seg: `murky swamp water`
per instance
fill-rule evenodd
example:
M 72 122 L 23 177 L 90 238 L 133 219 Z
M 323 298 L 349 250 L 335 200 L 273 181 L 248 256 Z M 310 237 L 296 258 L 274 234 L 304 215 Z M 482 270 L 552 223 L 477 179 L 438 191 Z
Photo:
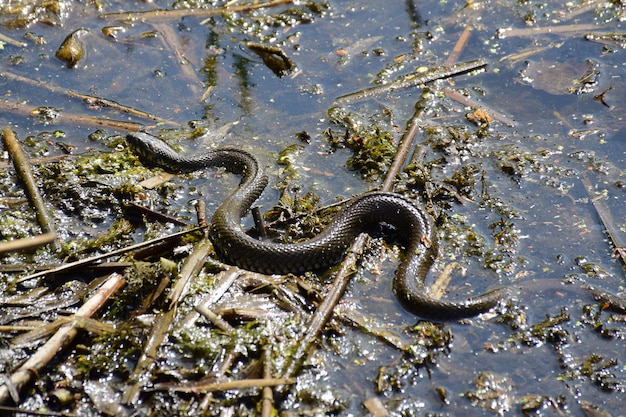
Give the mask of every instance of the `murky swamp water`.
M 587 284 L 624 299 L 625 269 L 614 248 L 626 242 L 626 107 L 624 6 L 617 3 L 536 1 L 438 2 L 333 0 L 325 3 L 307 2 L 209 14 L 149 14 L 133 16 L 123 13 L 189 7 L 224 8 L 224 2 L 68 2 L 3 5 L 0 34 L 8 37 L 0 53 L 1 123 L 11 127 L 31 158 L 53 157 L 52 162 L 37 162 L 35 173 L 56 225 L 62 249 L 56 253 L 48 249 L 3 254 L 0 282 L 0 382 L 7 378 L 50 337 L 19 344 L 14 338 L 74 312 L 97 272 L 81 270 L 16 285 L 15 280 L 33 271 L 11 271 L 72 261 L 175 232 L 182 228 L 129 208 L 131 200 L 191 225 L 197 220 L 191 200 L 204 199 L 210 215 L 239 180 L 215 170 L 175 177 L 149 190 L 138 183 L 160 171 L 146 168 L 127 150 L 123 138 L 128 130 L 143 128 L 191 154 L 216 145 L 238 146 L 254 153 L 267 165 L 271 183 L 259 201 L 263 211 L 274 207 L 281 196 L 294 198 L 309 213 L 312 193 L 321 207 L 380 186 L 390 163 L 389 144 L 397 144 L 415 113 L 420 127 L 404 170 L 396 178 L 395 189 L 424 204 L 436 221 L 441 250 L 431 273 L 433 282 L 446 271 L 452 277 L 443 297 L 460 299 L 505 285 L 514 289 L 514 299 L 495 312 L 467 320 L 432 324 L 405 312 L 395 300 L 390 284 L 401 249 L 373 240 L 335 315 L 296 376 L 298 381 L 283 394 L 275 393 L 274 407 L 285 415 L 377 415 L 373 403 L 393 415 L 605 415 L 620 416 L 626 384 L 625 312 L 618 302 L 595 301 Z M 158 256 L 173 261 L 176 272 L 191 249 L 148 257 L 147 268 L 131 261 L 126 288 L 96 318 L 114 327 L 81 330 L 76 341 L 40 371 L 36 382 L 21 391 L 17 407 L 85 415 L 262 415 L 261 389 L 184 392 L 162 388 L 186 386 L 226 368 L 228 380 L 259 378 L 265 350 L 278 370 L 307 325 L 312 308 L 298 304 L 289 311 L 276 294 L 294 290 L 296 278 L 240 284 L 214 306 L 235 329 L 230 335 L 202 319 L 187 321 L 195 306 L 213 290 L 216 269 L 211 262 L 196 276 L 155 354 L 154 362 L 139 374 L 134 373 L 155 323 L 168 308 L 164 295 L 142 304 L 168 278 L 177 278 Z M 4 242 L 41 233 L 9 159 L 1 171 L 0 234 Z M 337 98 L 426 69 L 481 59 L 487 63 L 474 71 L 420 85 L 346 101 Z M 149 114 L 138 116 L 93 100 L 88 104 L 74 93 L 103 98 Z M 54 56 L 71 33 L 76 35 L 71 63 Z M 331 273 L 305 276 L 305 280 L 322 293 Z M 289 230 L 300 237 L 319 227 L 315 218 Z M 134 399 L 123 398 L 131 385 L 141 387 Z M 297 208 L 284 198 L 283 214 Z M 76 302 L 55 301 L 80 292 Z M 455 92 L 476 102 L 459 103 Z M 115 257 L 107 261 L 129 262 L 129 258 Z M 35 296 L 38 287 L 49 292 Z

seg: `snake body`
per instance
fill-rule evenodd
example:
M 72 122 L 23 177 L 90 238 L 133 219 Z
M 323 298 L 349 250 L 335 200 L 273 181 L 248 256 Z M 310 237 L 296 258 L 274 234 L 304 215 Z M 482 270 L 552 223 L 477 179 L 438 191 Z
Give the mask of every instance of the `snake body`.
M 240 184 L 225 200 L 214 213 L 210 226 L 210 238 L 218 255 L 237 266 L 256 272 L 278 274 L 295 273 L 326 268 L 339 262 L 358 234 L 381 223 L 386 223 L 401 231 L 404 236 L 405 254 L 399 266 L 393 281 L 394 293 L 406 310 L 423 317 L 438 319 L 455 319 L 473 316 L 491 309 L 508 296 L 507 289 L 497 289 L 464 301 L 437 300 L 427 295 L 426 277 L 437 253 L 437 242 L 431 217 L 422 208 L 399 194 L 384 192 L 369 192 L 353 198 L 322 232 L 314 238 L 300 243 L 284 244 L 258 240 L 246 234 L 240 222 L 267 185 L 268 179 L 256 157 L 245 151 L 233 148 L 217 148 L 198 155 L 190 156 L 180 155 L 160 139 L 142 132 L 135 132 L 127 135 L 127 144 L 143 161 L 171 172 L 186 173 L 213 167 L 222 167 L 231 172 L 243 176 Z

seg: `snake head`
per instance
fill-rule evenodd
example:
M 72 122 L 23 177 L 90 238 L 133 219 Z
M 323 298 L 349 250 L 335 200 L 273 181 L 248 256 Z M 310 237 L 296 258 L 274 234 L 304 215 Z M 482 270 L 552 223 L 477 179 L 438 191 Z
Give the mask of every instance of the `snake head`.
M 143 132 L 132 132 L 126 135 L 126 141 L 132 152 L 139 156 L 142 162 L 169 170 L 177 170 L 175 161 L 179 158 L 178 154 L 166 143 L 159 138 Z
M 158 152 L 163 143 L 160 139 L 156 137 L 143 132 L 132 132 L 127 134 L 126 141 L 132 152 L 141 157 L 149 160 L 153 158 L 152 155 L 160 153 Z

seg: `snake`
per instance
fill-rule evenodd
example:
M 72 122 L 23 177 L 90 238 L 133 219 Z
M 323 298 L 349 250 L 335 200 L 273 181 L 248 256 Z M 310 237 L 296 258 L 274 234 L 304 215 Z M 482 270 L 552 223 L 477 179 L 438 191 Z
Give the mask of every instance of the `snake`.
M 218 256 L 228 262 L 246 270 L 268 274 L 296 274 L 328 268 L 341 261 L 348 249 L 359 234 L 384 224 L 389 225 L 397 231 L 404 246 L 404 252 L 393 280 L 393 292 L 405 310 L 423 318 L 441 320 L 451 320 L 471 317 L 488 311 L 507 299 L 509 292 L 507 288 L 498 288 L 477 296 L 458 301 L 436 298 L 428 294 L 427 277 L 438 252 L 437 238 L 433 220 L 422 206 L 397 193 L 377 191 L 366 192 L 350 199 L 321 232 L 311 239 L 294 243 L 280 243 L 269 240 L 261 240 L 247 234 L 240 223 L 268 184 L 268 178 L 263 167 L 257 158 L 249 152 L 234 147 L 220 147 L 190 156 L 179 153 L 158 137 L 142 132 L 133 132 L 126 135 L 126 142 L 131 151 L 139 157 L 142 163 L 160 168 L 173 173 L 187 173 L 212 168 L 220 168 L 242 177 L 240 183 L 215 211 L 209 224 L 209 237 Z

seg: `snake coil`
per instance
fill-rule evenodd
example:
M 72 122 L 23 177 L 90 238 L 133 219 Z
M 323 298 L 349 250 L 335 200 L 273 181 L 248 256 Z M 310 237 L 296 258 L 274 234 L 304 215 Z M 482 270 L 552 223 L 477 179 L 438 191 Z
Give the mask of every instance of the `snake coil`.
M 255 272 L 275 274 L 296 273 L 325 268 L 339 262 L 358 234 L 379 223 L 389 224 L 404 233 L 405 254 L 399 266 L 393 281 L 394 292 L 405 309 L 419 316 L 436 319 L 456 319 L 473 316 L 491 309 L 508 296 L 507 288 L 497 289 L 464 301 L 439 300 L 428 296 L 426 285 L 427 274 L 437 254 L 437 242 L 431 218 L 422 208 L 399 194 L 383 192 L 369 192 L 353 198 L 322 232 L 314 238 L 300 243 L 284 244 L 258 240 L 246 234 L 239 223 L 267 185 L 268 179 L 256 157 L 245 151 L 233 148 L 217 148 L 198 155 L 190 156 L 180 155 L 160 139 L 142 132 L 135 132 L 127 135 L 127 142 L 130 148 L 147 163 L 160 167 L 171 172 L 186 173 L 213 167 L 222 167 L 231 172 L 242 176 L 239 186 L 226 198 L 213 215 L 210 226 L 210 238 L 218 255 L 238 266 Z

